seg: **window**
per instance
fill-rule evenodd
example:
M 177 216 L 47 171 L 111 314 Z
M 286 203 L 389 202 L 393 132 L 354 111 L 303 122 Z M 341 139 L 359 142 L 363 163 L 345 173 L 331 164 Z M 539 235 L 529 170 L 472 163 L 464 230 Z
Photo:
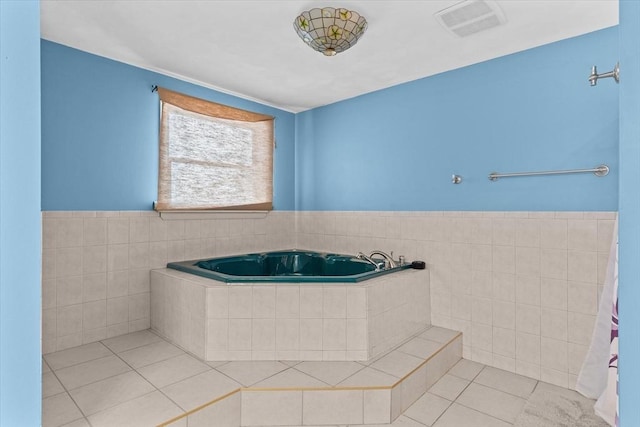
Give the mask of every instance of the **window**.
M 241 210 L 272 210 L 273 152 L 273 117 L 218 104 L 181 94 L 158 87 L 161 103 L 159 181 L 156 210 L 201 210 L 218 209 Z

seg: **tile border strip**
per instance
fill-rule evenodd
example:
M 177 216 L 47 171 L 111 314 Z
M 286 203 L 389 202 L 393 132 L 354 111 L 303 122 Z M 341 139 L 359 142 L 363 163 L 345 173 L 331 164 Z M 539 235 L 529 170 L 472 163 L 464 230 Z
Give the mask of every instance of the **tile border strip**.
M 227 398 L 240 392 L 241 392 L 242 388 L 238 388 L 213 400 L 196 407 L 184 413 L 162 423 L 156 427 L 166 427 L 175 422 L 187 417 Z
M 237 393 L 252 392 L 306 391 L 356 391 L 379 390 L 391 390 L 399 386 L 412 375 L 424 366 L 436 356 L 454 342 L 462 336 L 462 332 L 458 332 L 454 337 L 443 343 L 441 347 L 408 373 L 391 385 L 385 386 L 346 386 L 324 387 L 241 387 L 216 398 L 162 423 L 157 425 L 157 427 L 168 427 L 173 423 L 189 416 L 223 400 Z

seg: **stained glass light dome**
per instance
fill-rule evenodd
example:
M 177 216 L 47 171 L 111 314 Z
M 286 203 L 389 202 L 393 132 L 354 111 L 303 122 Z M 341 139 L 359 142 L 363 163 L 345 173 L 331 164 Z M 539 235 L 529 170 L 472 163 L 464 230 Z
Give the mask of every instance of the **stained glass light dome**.
M 357 12 L 342 8 L 335 8 L 327 7 L 325 8 L 315 8 L 301 13 L 295 20 L 293 24 L 296 31 L 300 38 L 313 49 L 327 56 L 333 56 L 348 49 L 357 43 L 357 42 L 367 29 L 367 20 Z

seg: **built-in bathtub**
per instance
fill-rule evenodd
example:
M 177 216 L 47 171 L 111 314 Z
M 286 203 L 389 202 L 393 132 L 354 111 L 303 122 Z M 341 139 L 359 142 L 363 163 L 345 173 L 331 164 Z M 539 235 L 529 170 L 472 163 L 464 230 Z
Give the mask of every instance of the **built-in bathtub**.
M 351 256 L 297 251 L 281 251 L 268 254 L 250 254 L 220 258 L 171 263 L 171 268 L 151 270 L 151 327 L 164 337 L 204 360 L 368 360 L 389 350 L 430 325 L 429 271 L 403 267 L 379 271 L 371 264 Z M 252 258 L 256 261 L 252 267 L 243 264 Z M 251 273 L 243 277 L 233 273 L 239 272 Z M 320 277 L 318 271 L 330 274 Z M 281 255 L 277 262 L 274 254 Z
M 202 260 L 195 260 L 169 263 L 167 267 L 227 283 L 292 282 L 303 283 L 330 283 L 339 282 L 348 283 L 359 282 L 383 275 L 393 273 L 403 269 L 410 268 L 410 265 L 403 265 L 392 268 L 377 269 L 373 264 L 353 256 L 347 255 L 295 250 L 287 250 L 225 257 Z M 382 265 L 384 260 L 379 260 Z

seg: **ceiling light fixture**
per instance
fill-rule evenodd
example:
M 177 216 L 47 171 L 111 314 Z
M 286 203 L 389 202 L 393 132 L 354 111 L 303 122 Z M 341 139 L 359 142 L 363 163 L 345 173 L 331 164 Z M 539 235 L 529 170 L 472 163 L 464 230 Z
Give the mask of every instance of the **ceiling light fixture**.
M 295 20 L 293 24 L 294 28 L 301 39 L 313 49 L 322 53 L 327 56 L 333 56 L 350 48 L 355 45 L 367 28 L 367 20 L 357 12 L 348 10 L 343 8 L 335 8 L 327 7 L 325 8 L 315 8 L 301 13 Z

